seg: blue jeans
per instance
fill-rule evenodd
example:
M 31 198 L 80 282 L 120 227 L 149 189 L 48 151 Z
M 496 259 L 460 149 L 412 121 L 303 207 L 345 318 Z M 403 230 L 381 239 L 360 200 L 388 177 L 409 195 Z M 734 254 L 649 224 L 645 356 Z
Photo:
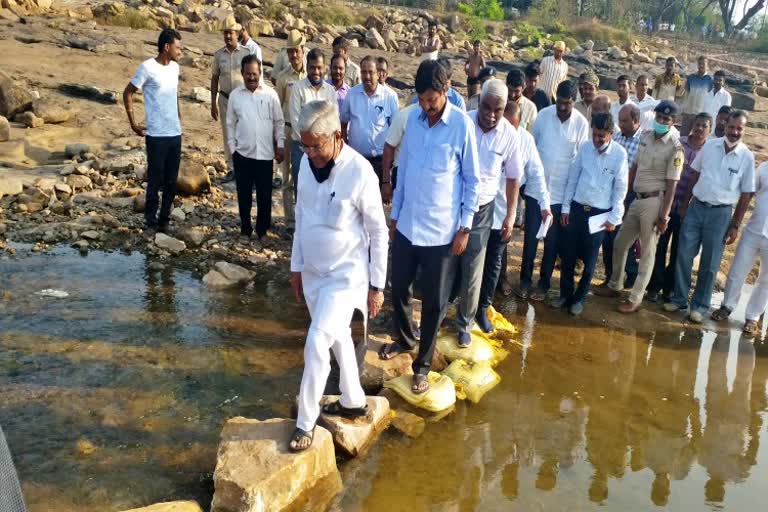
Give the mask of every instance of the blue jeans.
M 301 160 L 304 155 L 304 153 L 301 147 L 297 141 L 293 141 L 291 145 L 291 175 L 293 180 L 294 202 L 296 198 L 298 177 L 299 172 Z
M 605 232 L 604 230 L 590 235 L 588 222 L 590 217 L 596 215 L 604 213 L 608 210 L 586 207 L 574 201 L 572 201 L 569 222 L 564 235 L 560 288 L 560 296 L 567 300 L 569 305 L 585 301 L 594 272 L 600 247 L 602 243 Z M 578 258 L 584 262 L 584 268 L 577 288 L 575 286 L 575 265 Z
M 701 254 L 697 280 L 690 306 L 692 311 L 705 311 L 709 309 L 716 276 L 719 268 L 725 246 L 724 239 L 731 220 L 732 206 L 709 208 L 694 197 L 682 223 L 677 258 L 675 264 L 675 288 L 670 301 L 681 308 L 688 307 L 688 297 L 691 285 L 693 261 L 701 248 Z

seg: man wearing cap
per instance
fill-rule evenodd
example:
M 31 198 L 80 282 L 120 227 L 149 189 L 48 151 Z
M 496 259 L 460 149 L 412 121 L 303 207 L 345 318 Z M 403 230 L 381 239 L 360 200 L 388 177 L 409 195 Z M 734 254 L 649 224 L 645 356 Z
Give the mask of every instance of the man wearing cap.
M 618 308 L 620 312 L 627 314 L 636 312 L 641 305 L 646 288 L 651 280 L 658 238 L 666 231 L 676 186 L 682 171 L 684 154 L 677 131 L 672 128 L 679 111 L 675 102 L 663 101 L 655 108 L 656 116 L 653 131 L 644 132 L 641 136 L 636 158 L 630 168 L 629 186 L 636 196 L 627 212 L 613 247 L 613 267 L 616 271 L 607 286 L 599 290 L 603 295 L 617 297 L 623 288 L 625 262 L 631 246 L 639 239 L 642 248 L 638 274 L 627 301 L 620 304 Z
M 574 108 L 588 120 L 591 120 L 592 110 L 592 105 L 597 94 L 599 82 L 599 79 L 595 73 L 590 70 L 590 71 L 583 73 L 579 76 L 579 91 L 581 98 L 575 103 Z
M 614 126 L 610 113 L 595 113 L 591 119 L 592 141 L 583 143 L 571 167 L 562 206 L 561 223 L 565 230 L 565 236 L 560 285 L 560 296 L 552 301 L 552 306 L 558 308 L 568 307 L 571 314 L 577 316 L 582 313 L 595 267 L 602 239 L 606 231 L 610 232 L 622 222 L 628 177 L 627 158 L 625 149 L 613 140 Z M 574 272 L 577 258 L 585 262 L 579 285 L 575 287 Z M 590 218 L 604 213 L 608 216 L 594 233 L 590 226 Z
M 520 126 L 524 129 L 530 131 L 537 116 L 538 112 L 535 104 L 523 95 L 525 80 L 523 72 L 516 70 L 512 70 L 507 74 L 506 81 L 509 101 L 513 101 L 517 103 L 519 107 L 521 119 Z
M 551 100 L 545 92 L 538 87 L 540 76 L 540 66 L 537 60 L 528 64 L 525 69 L 525 87 L 523 91 L 523 95 L 534 103 L 539 111 L 551 105 Z
M 355 150 L 368 160 L 376 173 L 379 180 L 379 186 L 383 184 L 382 167 L 382 156 L 387 132 L 395 115 L 399 109 L 398 99 L 396 93 L 387 87 L 379 84 L 375 57 L 367 56 L 361 61 L 362 83 L 351 88 L 345 100 L 340 115 L 343 139 Z
M 295 83 L 307 77 L 304 52 L 305 39 L 298 30 L 292 30 L 286 42 L 286 54 L 289 61 L 289 67 L 285 69 L 276 77 L 273 70 L 272 78 L 277 80 L 275 89 L 282 106 L 285 123 L 286 134 L 285 139 L 285 150 L 286 156 L 281 166 L 282 178 L 282 198 L 286 227 L 290 227 L 294 220 L 294 183 L 291 170 L 293 151 L 293 129 L 290 118 L 289 103 L 292 89 Z
M 349 58 L 349 49 L 350 45 L 348 40 L 342 36 L 338 36 L 333 40 L 332 47 L 333 56 L 339 55 L 344 59 L 345 65 L 345 79 L 349 86 L 353 87 L 361 83 L 361 67 Z
M 674 72 L 674 67 L 676 63 L 675 58 L 670 56 L 665 60 L 665 72 L 657 76 L 654 84 L 653 95 L 658 101 L 665 100 L 674 101 L 681 98 L 685 92 L 683 80 L 678 74 Z
M 220 121 L 224 143 L 224 152 L 227 162 L 227 174 L 223 181 L 230 181 L 234 179 L 234 167 L 231 153 L 229 149 L 226 116 L 229 96 L 232 91 L 243 83 L 241 71 L 241 62 L 244 57 L 250 54 L 249 50 L 240 44 L 238 39 L 242 26 L 230 18 L 224 28 L 223 33 L 225 46 L 214 53 L 210 86 L 211 96 L 211 118 Z
M 568 73 L 568 65 L 563 58 L 563 55 L 566 47 L 564 41 L 558 41 L 554 43 L 553 50 L 554 55 L 543 58 L 540 64 L 541 80 L 541 89 L 547 94 L 549 98 L 554 99 L 558 85 L 563 81 L 567 79 Z
M 670 312 L 689 308 L 689 319 L 695 323 L 701 323 L 710 306 L 713 289 L 725 246 L 735 241 L 741 224 L 755 190 L 755 176 L 754 155 L 742 141 L 748 115 L 744 111 L 736 110 L 729 115 L 725 138 L 710 139 L 704 145 L 691 166 L 695 172 L 689 183 L 689 191 L 683 205 L 678 211 L 683 218 L 675 272 L 675 288 L 669 302 L 663 305 L 665 310 Z M 695 289 L 689 307 L 688 298 L 690 287 L 693 261 L 701 248 L 701 253 Z
M 307 52 L 306 77 L 294 83 L 291 89 L 288 104 L 288 119 L 291 123 L 293 143 L 291 150 L 291 172 L 294 188 L 294 193 L 296 193 L 297 178 L 301 159 L 304 153 L 300 143 L 301 136 L 297 125 L 302 108 L 312 101 L 328 101 L 338 108 L 336 92 L 333 86 L 324 81 L 324 77 L 326 73 L 325 64 L 325 56 L 320 48 L 315 48 Z

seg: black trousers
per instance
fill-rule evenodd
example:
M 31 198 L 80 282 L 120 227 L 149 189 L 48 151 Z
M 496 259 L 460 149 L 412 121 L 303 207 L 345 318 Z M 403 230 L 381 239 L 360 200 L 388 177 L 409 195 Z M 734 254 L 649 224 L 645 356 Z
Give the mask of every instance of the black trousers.
M 256 190 L 257 213 L 255 230 L 258 237 L 264 237 L 271 224 L 272 190 L 273 160 L 256 160 L 245 157 L 236 152 L 233 155 L 234 170 L 238 201 L 238 206 L 241 223 L 241 234 L 250 235 L 253 231 L 251 220 L 252 197 L 254 186 Z
M 380 187 L 383 179 L 382 156 L 378 156 L 376 157 L 366 157 L 366 160 L 372 165 L 373 169 L 377 176 Z
M 568 225 L 565 229 L 560 286 L 560 296 L 568 300 L 568 305 L 584 301 L 587 295 L 598 257 L 599 250 L 605 234 L 604 230 L 593 234 L 589 233 L 588 219 L 593 216 L 604 213 L 609 210 L 590 208 L 574 201 L 572 201 Z M 584 262 L 584 269 L 578 285 L 574 292 L 575 282 L 575 265 L 578 258 Z
M 556 261 L 558 255 L 563 258 L 564 246 L 567 235 L 564 228 L 559 221 L 561 214 L 562 204 L 555 204 L 550 207 L 553 217 L 553 221 L 544 240 L 544 247 L 540 270 L 539 288 L 545 292 L 549 290 Z M 538 231 L 538 227 L 534 230 L 534 234 Z M 526 224 L 526 233 L 529 227 Z M 539 225 L 540 223 L 540 212 L 539 214 Z
M 541 225 L 541 210 L 538 201 L 529 196 L 524 195 L 525 206 L 524 213 L 524 237 L 523 254 L 520 277 L 520 289 L 527 289 L 532 286 L 534 266 L 539 241 L 536 237 Z M 542 264 L 542 274 L 545 268 Z M 549 275 L 551 279 L 551 269 Z
M 147 226 L 164 225 L 168 224 L 173 203 L 176 194 L 178 174 L 181 155 L 181 135 L 172 137 L 160 137 L 146 136 L 147 166 L 147 182 L 145 212 L 145 221 Z M 163 192 L 158 219 L 157 214 L 159 199 L 158 195 L 161 189 Z
M 419 285 L 421 290 L 422 310 L 420 327 L 421 331 L 418 354 L 413 363 L 413 372 L 426 375 L 429 371 L 434 353 L 437 332 L 446 314 L 449 296 L 454 281 L 457 259 L 451 252 L 451 244 L 431 247 L 415 246 L 397 230 L 392 247 L 392 291 L 394 328 L 396 333 L 396 341 L 404 349 L 412 350 L 417 342 L 415 338 L 411 321 L 412 315 L 412 285 L 418 269 L 420 269 Z
M 503 241 L 501 237 L 501 230 L 496 230 L 492 229 L 490 235 L 486 251 L 481 288 L 478 306 L 478 312 L 484 308 L 488 308 L 492 304 L 495 291 L 503 270 L 506 266 L 506 250 L 508 241 Z
M 654 266 L 651 279 L 648 290 L 653 293 L 661 291 L 665 297 L 670 297 L 674 289 L 675 283 L 675 264 L 677 257 L 680 235 L 680 231 L 683 220 L 677 213 L 671 213 L 670 218 L 666 232 L 659 237 Z M 667 265 L 667 250 L 670 249 L 669 260 Z

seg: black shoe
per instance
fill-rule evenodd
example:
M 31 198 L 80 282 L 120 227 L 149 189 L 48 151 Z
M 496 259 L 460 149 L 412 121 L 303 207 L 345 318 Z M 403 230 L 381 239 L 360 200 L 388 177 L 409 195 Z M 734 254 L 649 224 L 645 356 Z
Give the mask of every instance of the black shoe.
M 150 225 L 145 225 L 144 230 L 144 232 L 145 236 L 152 237 L 158 232 L 158 226 L 155 224 L 148 224 Z
M 235 176 L 233 171 L 228 171 L 227 173 L 221 180 L 222 183 L 227 183 L 235 180 Z
M 158 225 L 157 230 L 158 232 L 162 233 L 167 234 L 169 230 L 169 224 L 167 223 L 162 223 Z
M 280 176 L 273 178 L 272 183 L 272 188 L 275 189 L 281 189 L 283 184 L 283 180 Z

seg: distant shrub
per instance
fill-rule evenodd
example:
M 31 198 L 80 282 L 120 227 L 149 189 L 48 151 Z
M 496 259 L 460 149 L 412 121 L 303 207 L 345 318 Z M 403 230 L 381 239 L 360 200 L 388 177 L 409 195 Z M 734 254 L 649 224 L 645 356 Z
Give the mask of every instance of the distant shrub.
M 498 0 L 471 0 L 471 2 L 463 3 L 459 3 L 457 8 L 462 13 L 480 18 L 499 21 L 504 19 L 504 12 Z
M 588 20 L 577 21 L 571 24 L 568 31 L 572 37 L 581 42 L 588 40 L 600 41 L 609 45 L 621 46 L 630 44 L 632 40 L 632 36 L 630 32 L 612 27 L 592 19 Z
M 134 8 L 128 7 L 121 12 L 110 14 L 97 18 L 98 21 L 106 25 L 129 27 L 133 29 L 157 29 L 158 25 L 155 21 Z
M 763 53 L 768 53 L 768 31 L 763 31 L 755 41 L 750 45 L 750 50 Z

